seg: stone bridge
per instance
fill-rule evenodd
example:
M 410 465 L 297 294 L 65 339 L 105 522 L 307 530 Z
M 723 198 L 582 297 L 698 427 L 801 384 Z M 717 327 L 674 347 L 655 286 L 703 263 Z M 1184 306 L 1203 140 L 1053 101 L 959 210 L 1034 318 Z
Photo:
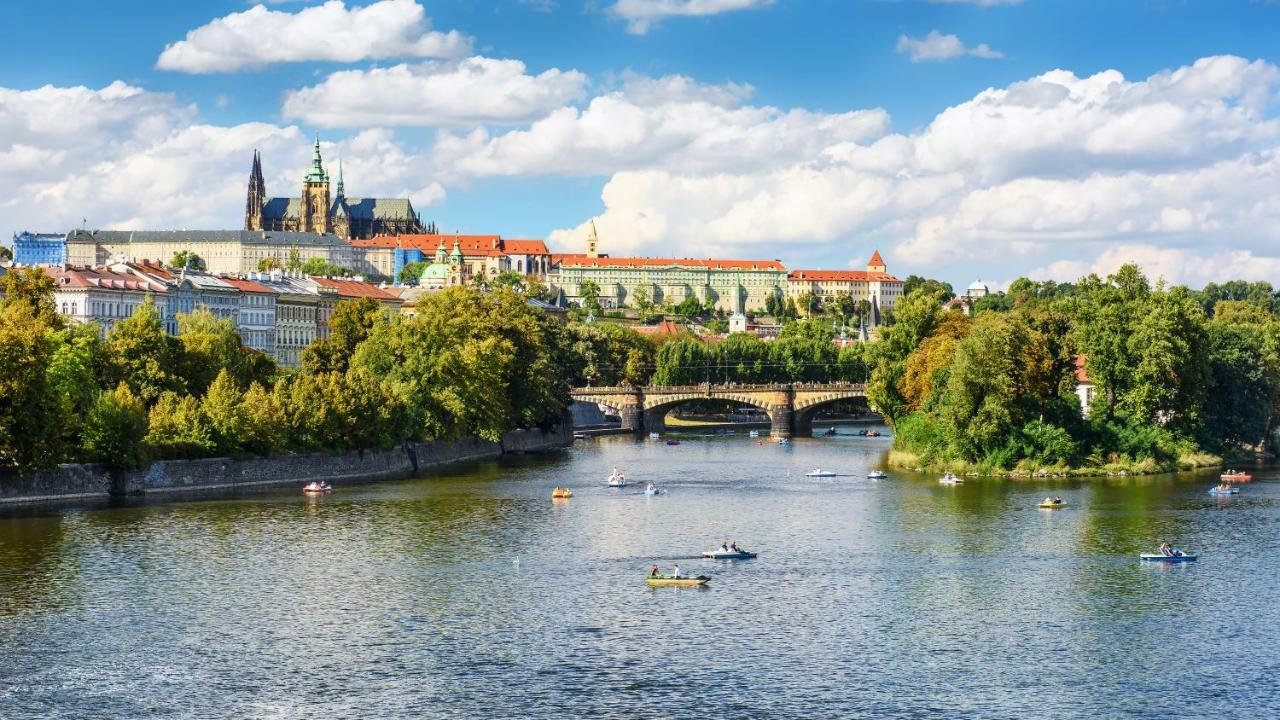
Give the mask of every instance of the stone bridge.
M 707 399 L 733 401 L 756 407 L 766 412 L 770 418 L 771 434 L 778 437 L 807 436 L 812 434 L 813 419 L 822 408 L 837 401 L 866 398 L 865 384 L 843 384 L 697 385 L 690 386 L 610 387 L 590 387 L 574 389 L 571 394 L 575 401 L 596 403 L 616 409 L 621 419 L 622 428 L 638 432 L 663 430 L 665 416 L 672 408 L 684 402 Z

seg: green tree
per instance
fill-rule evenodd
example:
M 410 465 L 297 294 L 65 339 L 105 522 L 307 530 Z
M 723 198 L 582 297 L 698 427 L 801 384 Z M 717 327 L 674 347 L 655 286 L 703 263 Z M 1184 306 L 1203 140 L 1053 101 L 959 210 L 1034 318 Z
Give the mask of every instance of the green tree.
M 55 350 L 47 321 L 40 316 L 33 304 L 24 300 L 0 304 L 0 468 L 47 468 L 56 463 L 61 452 L 60 443 L 66 421 L 60 401 L 51 390 L 46 372 Z
M 259 260 L 257 264 L 257 270 L 260 272 L 270 272 L 274 270 L 284 270 L 284 265 L 277 257 L 266 257 Z
M 905 376 L 907 359 L 926 337 L 932 334 L 941 317 L 940 293 L 921 288 L 904 297 L 898 305 L 894 324 L 883 327 L 876 342 L 872 343 L 867 352 L 867 360 L 872 369 L 868 385 L 868 401 L 892 423 L 905 413 L 908 402 L 901 389 Z
M 85 419 L 82 435 L 82 456 L 86 461 L 102 463 L 115 470 L 130 470 L 139 467 L 143 458 L 143 440 L 148 430 L 148 415 L 143 403 L 122 381 L 114 390 L 100 393 L 93 402 Z
M 673 312 L 678 315 L 685 318 L 691 318 L 702 314 L 704 310 L 702 303 L 693 295 L 687 297 L 673 308 Z
M 29 268 L 15 268 L 0 276 L 0 308 L 18 305 L 25 305 L 31 310 L 32 321 L 37 321 L 51 328 L 59 328 L 65 323 L 58 313 L 53 300 L 55 284 L 52 278 L 40 266 Z
M 205 270 L 207 266 L 203 258 L 193 251 L 187 250 L 183 250 L 174 253 L 169 264 L 171 268 L 201 271 Z
M 8 262 L 13 260 L 13 254 L 10 248 L 6 246 L 0 245 L 0 262 Z
M 176 339 L 165 333 L 155 306 L 150 297 L 131 316 L 116 324 L 109 334 L 106 344 L 109 366 L 108 377 L 111 382 L 123 382 L 148 406 L 156 401 L 164 391 L 185 392 L 186 385 L 180 374 L 181 347 Z
M 387 314 L 374 298 L 360 298 L 353 300 L 347 300 L 337 303 L 328 321 L 330 333 L 328 338 L 314 342 L 303 351 L 302 364 L 304 372 L 313 373 L 334 372 L 345 373 L 351 358 L 360 343 L 364 342 L 377 324 L 387 321 Z
M 419 285 L 423 273 L 428 265 L 426 262 L 413 262 L 404 265 L 397 277 L 399 283 L 406 285 L 415 286 Z
M 638 319 L 642 322 L 647 322 L 655 315 L 655 305 L 648 291 L 643 288 L 637 288 L 632 294 L 633 303 L 638 313 Z
M 842 291 L 834 297 L 830 307 L 840 319 L 846 322 L 856 314 L 857 310 L 857 302 L 853 297 L 851 293 L 847 291 Z
M 579 287 L 579 293 L 582 300 L 583 307 L 597 314 L 602 310 L 599 301 L 600 288 L 594 281 L 588 280 L 584 280 Z
M 72 324 L 62 330 L 54 330 L 46 332 L 54 347 L 45 372 L 49 393 L 57 400 L 62 426 L 60 434 L 64 446 L 71 447 L 78 445 L 83 422 L 103 382 L 105 367 L 105 350 L 96 326 Z
M 300 254 L 296 247 L 292 247 L 289 251 L 286 265 L 286 269 L 290 272 L 297 272 L 302 269 L 303 265 Z
M 177 316 L 179 335 L 178 371 L 186 381 L 186 390 L 196 396 L 202 396 L 222 370 L 231 370 L 238 384 L 245 387 L 251 380 L 246 351 L 235 328 L 235 322 L 230 318 L 219 318 L 206 308 L 201 308 L 189 313 L 184 313 Z
M 952 285 L 949 283 L 912 274 L 904 281 L 902 290 L 904 297 L 918 290 L 922 289 L 926 292 L 939 297 L 941 302 L 946 302 L 956 296 Z
M 150 410 L 148 420 L 148 431 L 143 440 L 149 456 L 158 459 L 177 459 L 208 457 L 216 448 L 211 426 L 201 410 L 199 400 L 189 395 L 181 395 L 171 392 L 164 392 Z
M 200 410 L 207 420 L 212 433 L 212 439 L 219 454 L 233 454 L 239 451 L 249 429 L 244 406 L 244 395 L 233 376 L 224 368 L 210 386 L 200 404 Z
M 490 286 L 494 288 L 507 288 L 519 292 L 524 292 L 526 288 L 526 277 L 518 272 L 509 269 L 502 271 L 495 276 L 490 283 Z
M 311 257 L 301 264 L 300 271 L 305 275 L 315 277 L 344 277 L 351 274 L 346 268 L 328 261 L 320 257 Z
M 253 383 L 245 393 L 241 406 L 241 413 L 245 428 L 239 440 L 239 446 L 247 452 L 261 456 L 266 456 L 286 448 L 287 438 L 287 417 L 282 403 L 288 383 L 282 380 L 277 386 L 283 393 L 277 394 L 268 390 L 258 383 Z

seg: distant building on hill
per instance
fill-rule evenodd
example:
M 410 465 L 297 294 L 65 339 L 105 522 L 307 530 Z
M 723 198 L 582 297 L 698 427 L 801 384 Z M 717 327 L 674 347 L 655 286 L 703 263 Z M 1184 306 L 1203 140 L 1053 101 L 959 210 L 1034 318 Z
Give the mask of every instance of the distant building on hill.
M 849 294 L 854 301 L 867 300 L 871 307 L 870 324 L 877 325 L 882 319 L 882 312 L 893 309 L 903 294 L 903 282 L 887 272 L 887 267 L 878 250 L 873 253 L 864 270 L 794 270 L 788 273 L 787 291 L 788 297 L 795 298 L 809 292 L 827 303 L 842 294 Z
M 12 262 L 17 265 L 33 266 L 42 265 L 60 265 L 67 262 L 67 239 L 65 234 L 57 233 L 33 233 L 25 231 L 13 235 L 13 257 Z
M 244 230 L 256 230 L 334 234 L 344 238 L 370 238 L 376 236 L 421 233 L 426 230 L 408 198 L 355 198 L 346 196 L 342 169 L 340 161 L 334 193 L 330 194 L 330 177 L 323 164 L 318 137 L 314 146 L 312 165 L 303 178 L 300 197 L 267 197 L 260 156 L 255 150 L 248 183 Z
M 512 271 L 521 275 L 545 278 L 551 267 L 551 255 L 543 241 L 536 239 L 505 239 L 498 235 L 437 234 L 410 234 L 351 240 L 352 247 L 371 265 L 375 266 L 379 276 L 397 279 L 405 266 L 416 263 L 432 263 L 442 246 L 447 248 L 446 252 L 456 247 L 460 253 L 466 274 L 491 278 L 505 271 Z

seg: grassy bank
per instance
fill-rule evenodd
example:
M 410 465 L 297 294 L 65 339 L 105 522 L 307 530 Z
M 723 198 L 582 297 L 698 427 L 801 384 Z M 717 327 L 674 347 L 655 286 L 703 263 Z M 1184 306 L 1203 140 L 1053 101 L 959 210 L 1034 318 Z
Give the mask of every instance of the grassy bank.
M 892 467 L 921 472 L 939 472 L 950 471 L 958 475 L 1015 478 L 1050 477 L 1087 477 L 1145 475 L 1223 466 L 1223 458 L 1207 453 L 1195 453 L 1180 455 L 1175 462 L 1161 463 L 1149 458 L 1138 461 L 1120 461 L 1090 466 L 1040 465 L 1027 461 L 1020 462 L 1012 469 L 997 467 L 982 463 L 970 463 L 962 461 L 936 462 L 925 462 L 918 454 L 896 449 L 889 452 L 888 464 Z

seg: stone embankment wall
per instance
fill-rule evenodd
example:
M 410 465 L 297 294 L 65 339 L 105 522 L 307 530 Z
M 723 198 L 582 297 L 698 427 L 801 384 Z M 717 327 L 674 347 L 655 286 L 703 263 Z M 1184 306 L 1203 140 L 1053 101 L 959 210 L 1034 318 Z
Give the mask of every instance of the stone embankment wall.
M 337 454 L 317 453 L 246 459 L 216 458 L 156 462 L 144 470 L 112 474 L 100 465 L 66 464 L 51 472 L 0 477 L 0 504 L 11 503 L 104 498 L 114 495 L 161 495 L 184 492 L 197 492 L 261 486 L 285 486 L 320 480 L 336 484 L 351 484 L 413 477 L 454 465 L 499 457 L 506 453 L 538 452 L 566 446 L 572 442 L 572 430 L 567 423 L 552 431 L 520 430 L 504 434 L 501 443 L 469 438 L 454 441 L 432 441 L 412 443 L 391 449 Z

